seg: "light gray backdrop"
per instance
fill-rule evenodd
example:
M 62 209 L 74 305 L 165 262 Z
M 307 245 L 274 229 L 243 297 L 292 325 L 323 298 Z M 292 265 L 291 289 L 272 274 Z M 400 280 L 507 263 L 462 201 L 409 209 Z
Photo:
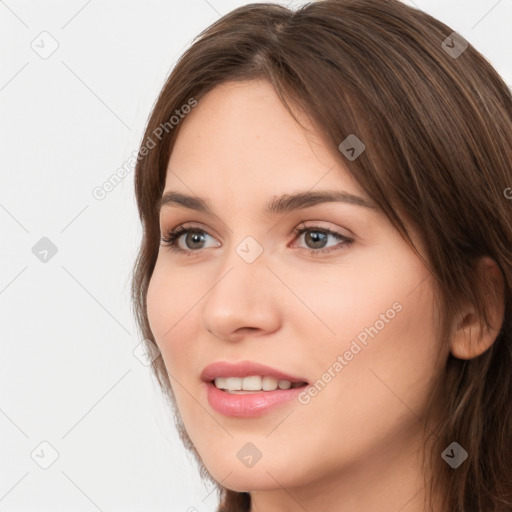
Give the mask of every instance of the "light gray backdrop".
M 2 179 L 0 191 L 1 261 L 0 286 L 0 512 L 214 511 L 215 499 L 200 481 L 190 456 L 183 449 L 141 352 L 129 300 L 130 273 L 141 233 L 133 193 L 133 167 L 127 166 L 127 177 L 112 190 L 101 186 L 136 152 L 149 111 L 171 67 L 196 34 L 227 12 L 246 3 L 238 0 L 141 1 L 88 0 L 46 1 L 0 0 L 0 39 L 2 47 L 0 73 L 0 170 Z M 512 85 L 512 0 L 407 0 L 450 25 L 484 54 Z

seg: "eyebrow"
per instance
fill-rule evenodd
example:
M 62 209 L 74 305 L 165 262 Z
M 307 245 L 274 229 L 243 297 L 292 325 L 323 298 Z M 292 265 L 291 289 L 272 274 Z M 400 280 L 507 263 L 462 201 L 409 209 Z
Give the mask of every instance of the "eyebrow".
M 275 197 L 268 203 L 264 211 L 265 215 L 270 216 L 289 212 L 295 210 L 311 207 L 318 204 L 334 202 L 341 202 L 364 207 L 372 209 L 376 209 L 376 205 L 371 200 L 342 191 L 332 191 L 306 191 L 293 194 L 285 194 L 281 196 Z M 174 206 L 179 206 L 205 213 L 211 215 L 215 215 L 212 207 L 207 201 L 197 196 L 192 196 L 174 191 L 167 191 L 157 203 L 156 207 L 158 214 L 163 207 Z

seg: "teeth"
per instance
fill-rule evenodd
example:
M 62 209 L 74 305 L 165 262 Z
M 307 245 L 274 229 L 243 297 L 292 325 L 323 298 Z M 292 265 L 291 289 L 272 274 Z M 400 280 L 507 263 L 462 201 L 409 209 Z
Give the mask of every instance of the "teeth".
M 262 389 L 265 391 L 272 391 L 278 388 L 278 381 L 276 378 L 268 376 L 264 376 L 262 380 Z
M 247 376 L 249 377 L 245 377 L 241 380 L 242 388 L 243 390 L 252 391 L 257 391 L 262 389 L 262 377 L 258 376 Z
M 248 376 L 243 378 L 237 377 L 217 377 L 214 381 L 216 387 L 230 392 L 245 391 L 272 391 L 278 389 L 278 388 L 284 390 L 300 386 L 300 383 L 292 383 L 286 380 L 279 380 L 270 376 Z

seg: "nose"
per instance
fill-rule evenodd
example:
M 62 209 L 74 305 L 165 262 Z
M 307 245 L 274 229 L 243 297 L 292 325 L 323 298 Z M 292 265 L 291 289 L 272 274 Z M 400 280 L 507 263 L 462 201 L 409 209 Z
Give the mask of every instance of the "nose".
M 252 262 L 245 261 L 233 247 L 229 251 L 212 280 L 210 291 L 205 295 L 201 315 L 202 326 L 215 337 L 226 341 L 238 341 L 247 336 L 259 336 L 273 332 L 278 329 L 281 321 L 283 299 L 279 281 L 267 266 L 264 252 Z

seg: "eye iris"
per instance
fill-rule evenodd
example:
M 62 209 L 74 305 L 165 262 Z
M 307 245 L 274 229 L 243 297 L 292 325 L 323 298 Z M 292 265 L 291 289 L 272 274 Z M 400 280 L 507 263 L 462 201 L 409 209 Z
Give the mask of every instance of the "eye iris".
M 305 239 L 307 244 L 310 240 L 314 243 L 312 248 L 319 248 L 323 247 L 328 235 L 325 233 L 318 231 L 311 231 L 306 233 Z M 320 242 L 320 245 L 317 244 Z
M 203 238 L 203 243 L 204 241 L 204 235 L 201 234 L 196 232 L 189 232 L 186 236 L 186 245 L 189 246 L 189 242 L 195 243 L 196 242 L 201 242 L 200 238 Z M 194 247 L 197 248 L 202 248 L 200 247 Z

